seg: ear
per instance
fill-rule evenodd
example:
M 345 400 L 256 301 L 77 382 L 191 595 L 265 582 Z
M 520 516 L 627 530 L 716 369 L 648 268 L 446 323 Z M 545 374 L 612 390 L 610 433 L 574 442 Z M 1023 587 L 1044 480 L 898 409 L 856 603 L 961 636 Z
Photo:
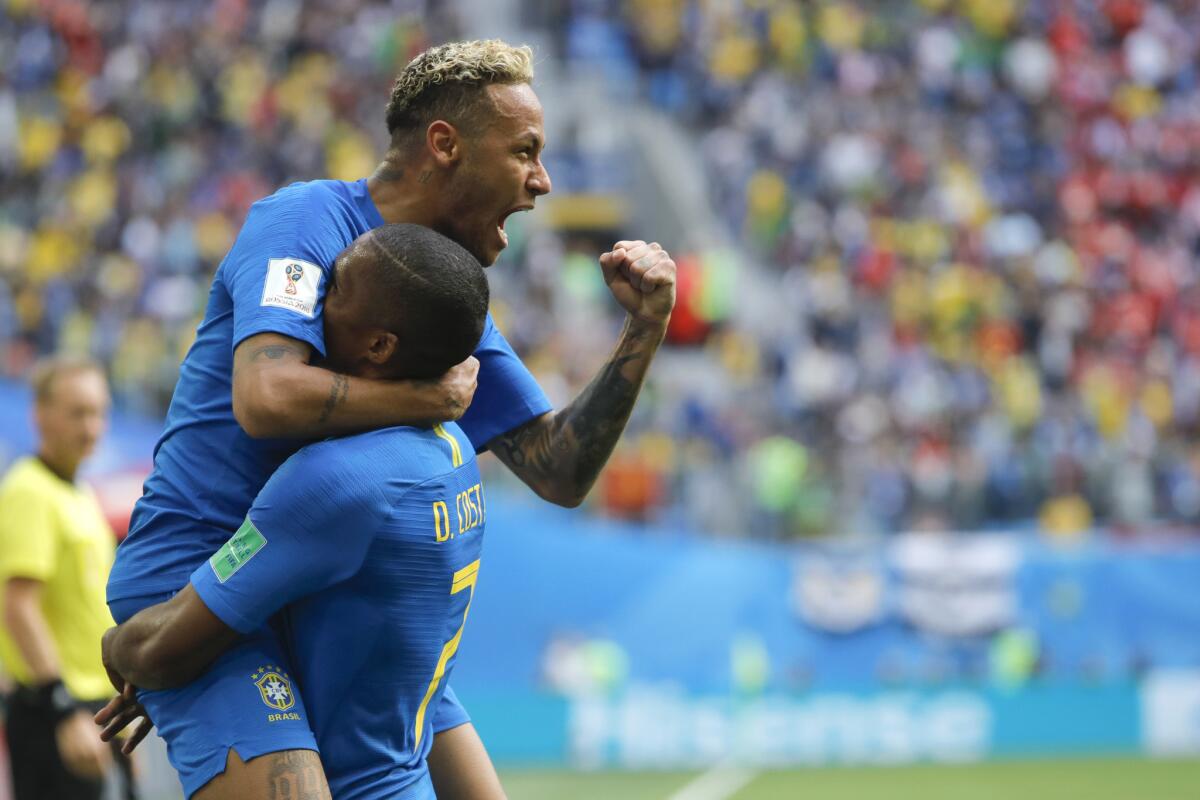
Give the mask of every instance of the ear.
M 373 332 L 369 341 L 366 356 L 367 360 L 373 365 L 380 366 L 387 363 L 394 356 L 399 344 L 398 338 L 395 334 L 380 329 Z
M 426 136 L 427 150 L 437 164 L 442 167 L 449 167 L 459 160 L 462 154 L 462 148 L 459 134 L 455 126 L 443 120 L 434 120 L 427 129 Z

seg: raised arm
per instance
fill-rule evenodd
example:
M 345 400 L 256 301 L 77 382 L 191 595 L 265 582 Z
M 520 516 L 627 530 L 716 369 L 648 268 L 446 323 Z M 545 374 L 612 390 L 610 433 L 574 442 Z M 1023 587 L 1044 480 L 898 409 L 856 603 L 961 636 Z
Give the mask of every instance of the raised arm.
M 653 358 L 664 337 L 675 300 L 676 265 L 667 253 L 656 243 L 622 241 L 600 259 L 605 281 L 628 316 L 614 352 L 583 392 L 568 405 L 491 440 L 487 445 L 500 460 L 545 500 L 571 508 L 580 504 L 589 492 L 624 429 Z
M 469 405 L 474 394 L 479 364 L 472 356 L 438 380 L 378 381 L 335 373 L 311 364 L 313 350 L 309 344 L 277 333 L 260 333 L 243 340 L 235 350 L 233 372 L 233 412 L 240 425 L 253 438 L 315 438 L 405 424 L 423 424 L 458 419 Z
M 178 686 L 189 682 L 203 672 L 208 665 L 237 640 L 239 633 L 221 621 L 202 601 L 191 583 L 167 601 L 145 608 L 121 625 L 106 632 L 102 642 L 102 658 L 107 669 L 140 688 L 154 690 Z

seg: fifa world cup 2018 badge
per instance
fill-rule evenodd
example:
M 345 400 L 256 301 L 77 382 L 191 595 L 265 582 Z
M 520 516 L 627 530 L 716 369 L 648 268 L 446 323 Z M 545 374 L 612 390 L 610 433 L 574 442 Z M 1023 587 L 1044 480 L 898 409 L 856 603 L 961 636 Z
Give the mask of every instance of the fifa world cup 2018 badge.
M 276 711 L 285 711 L 291 708 L 295 703 L 295 695 L 288 675 L 280 667 L 273 665 L 266 665 L 258 668 L 251 677 L 259 691 L 264 704 Z
M 298 264 L 290 264 L 286 267 L 285 272 L 287 279 L 287 284 L 284 292 L 292 296 L 297 294 L 296 284 L 300 281 L 303 276 L 303 268 Z

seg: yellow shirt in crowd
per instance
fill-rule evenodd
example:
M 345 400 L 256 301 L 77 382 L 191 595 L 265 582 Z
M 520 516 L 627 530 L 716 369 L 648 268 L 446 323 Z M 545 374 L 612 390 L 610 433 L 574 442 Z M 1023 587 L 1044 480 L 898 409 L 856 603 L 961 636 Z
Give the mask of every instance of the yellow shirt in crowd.
M 105 586 L 114 557 L 115 539 L 90 488 L 65 482 L 37 458 L 30 457 L 17 461 L 0 483 L 0 582 L 16 576 L 43 581 L 42 608 L 55 643 L 62 668 L 62 679 L 73 696 L 81 700 L 105 699 L 113 694 L 100 657 L 100 640 L 105 630 L 114 624 L 106 605 Z M 0 660 L 17 682 L 28 683 L 31 674 L 4 626 L 0 624 Z M 3 594 L 0 590 L 0 620 L 3 620 Z

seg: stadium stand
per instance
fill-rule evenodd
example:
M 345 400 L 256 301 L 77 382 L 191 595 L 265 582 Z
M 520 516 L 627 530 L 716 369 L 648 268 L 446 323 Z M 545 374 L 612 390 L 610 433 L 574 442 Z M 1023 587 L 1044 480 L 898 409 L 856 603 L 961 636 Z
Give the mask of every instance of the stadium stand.
M 1200 292 L 1195 261 L 1200 243 L 1200 95 L 1195 37 L 1200 11 L 1182 1 L 923 0 L 914 4 L 583 0 L 568 4 L 526 3 L 529 19 L 547 20 L 565 63 L 597 70 L 617 94 L 640 96 L 677 117 L 701 141 L 716 208 L 770 282 L 765 296 L 741 297 L 728 258 L 680 252 L 682 299 L 667 357 L 591 505 L 610 514 L 743 536 L 786 537 L 811 534 L 1029 525 L 1068 536 L 1095 526 L 1176 526 L 1200 520 Z M 289 180 L 366 175 L 382 145 L 381 97 L 407 55 L 458 30 L 436 3 L 360 4 L 145 2 L 131 15 L 125 3 L 7 0 L 0 49 L 11 55 L 0 92 L 0 374 L 20 377 L 39 353 L 87 350 L 107 363 L 118 403 L 129 410 L 161 414 L 203 303 L 206 286 L 250 202 Z M 590 372 L 589 326 L 611 324 L 613 312 L 590 260 L 601 247 L 569 223 L 522 225 L 496 271 L 497 317 L 554 396 L 566 397 Z M 620 151 L 581 130 L 550 159 L 560 191 L 580 191 L 622 172 Z

